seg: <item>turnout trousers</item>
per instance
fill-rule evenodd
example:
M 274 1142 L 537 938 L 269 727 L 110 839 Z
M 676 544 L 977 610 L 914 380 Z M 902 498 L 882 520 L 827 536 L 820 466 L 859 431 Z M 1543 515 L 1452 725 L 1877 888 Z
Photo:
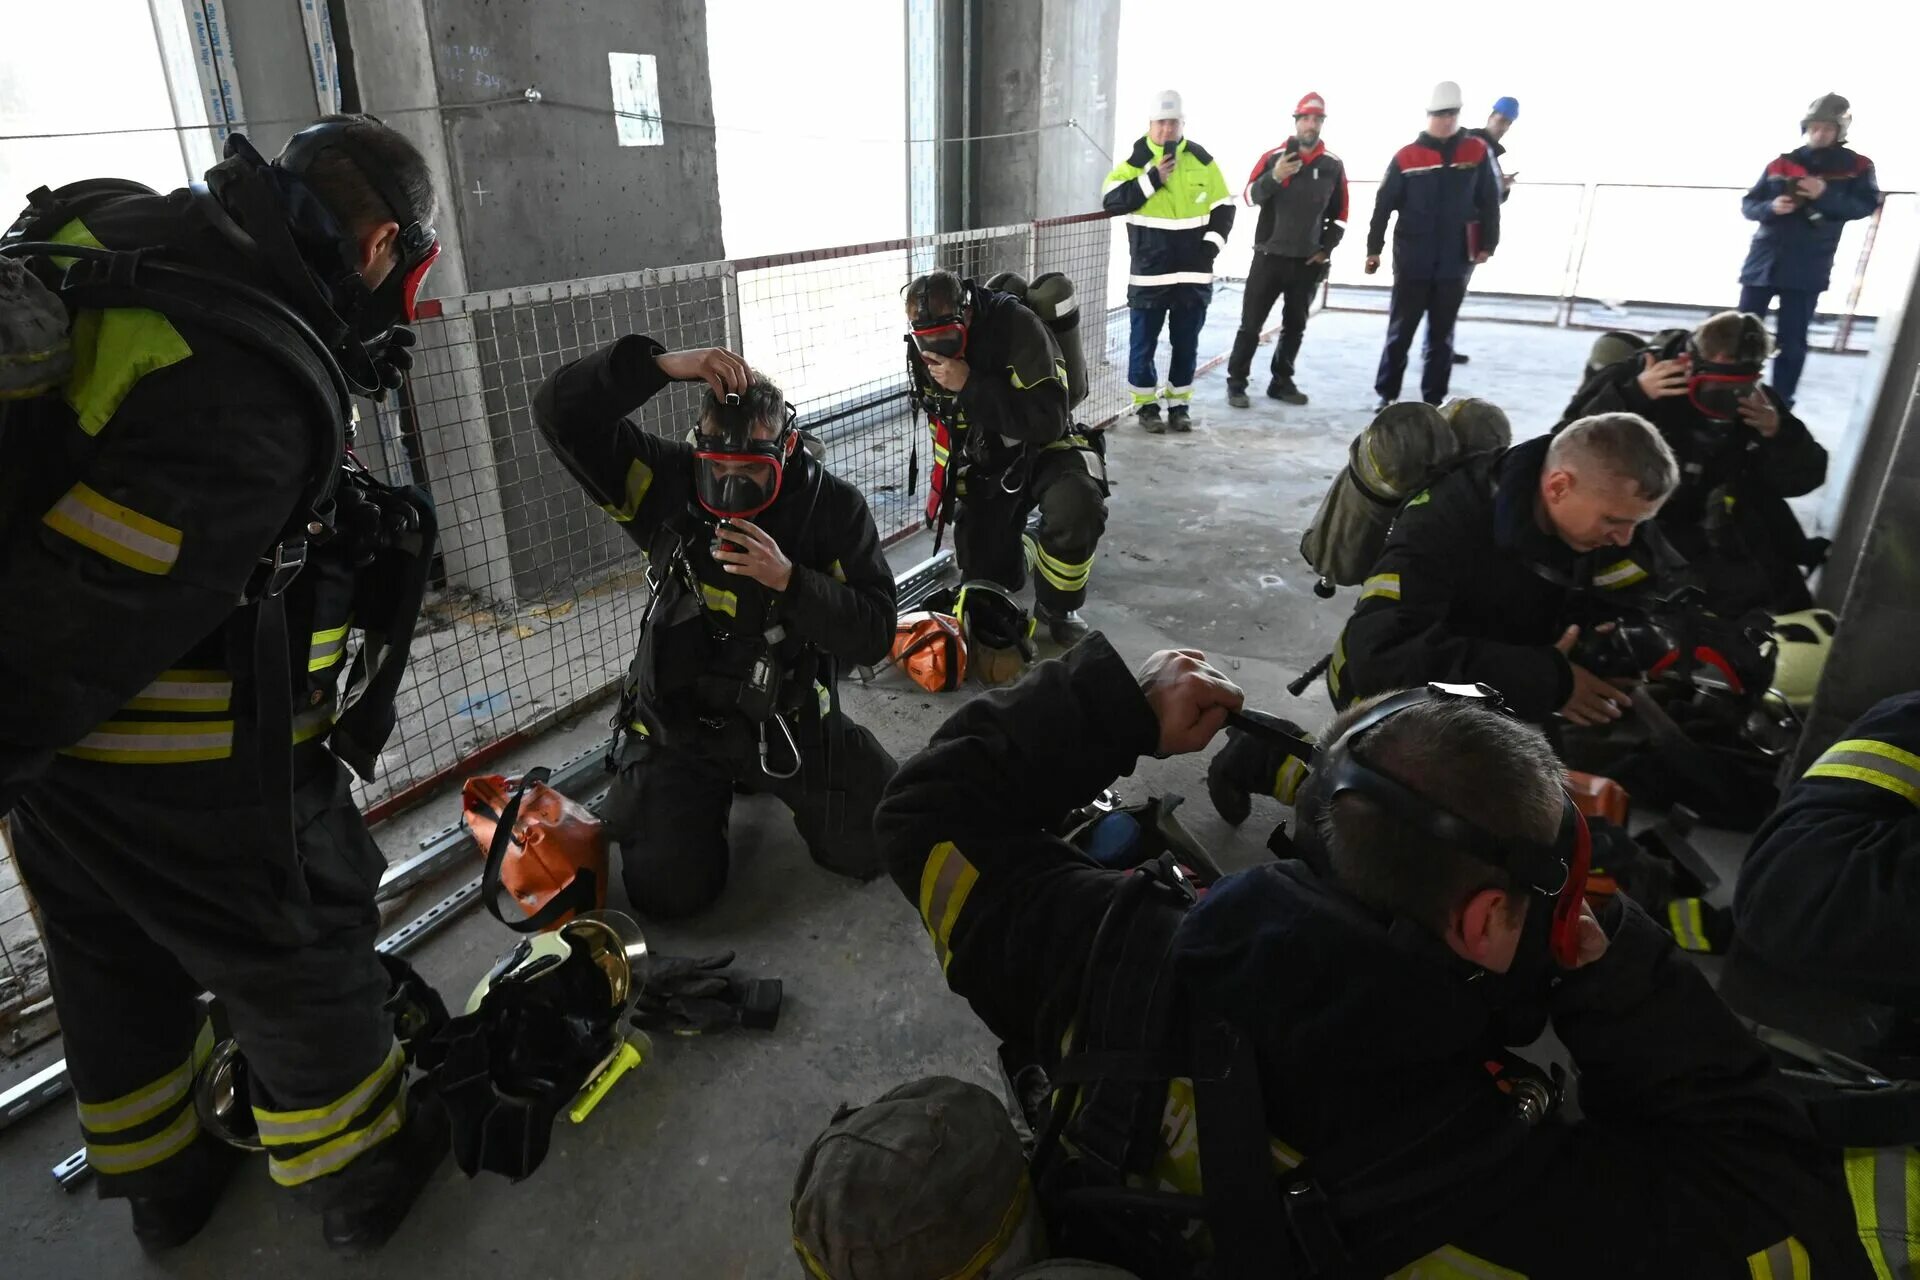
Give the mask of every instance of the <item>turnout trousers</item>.
M 1027 483 L 1014 493 L 1007 492 L 1001 475 L 968 474 L 953 539 L 962 580 L 985 579 L 1014 592 L 1024 587 L 1028 566 L 1034 570 L 1036 603 L 1056 617 L 1079 607 L 1085 599 L 1098 543 L 1108 516 L 1102 482 L 1095 472 L 1105 464 L 1090 450 L 1062 441 L 1033 453 Z
M 797 773 L 785 779 L 763 773 L 756 745 L 743 735 L 715 734 L 732 749 L 701 751 L 652 739 L 636 731 L 623 747 L 618 776 L 603 812 L 610 838 L 618 845 L 622 879 L 633 908 L 652 919 L 678 919 L 709 907 L 724 892 L 729 872 L 728 818 L 736 790 L 774 796 L 787 806 L 813 861 L 829 871 L 863 881 L 885 869 L 872 832 L 872 814 L 897 765 L 870 731 L 838 712 L 795 729 L 803 736 Z M 774 728 L 769 764 L 782 773 L 795 764 L 783 740 Z M 829 734 L 836 759 L 830 762 L 825 748 Z
M 248 1063 L 252 1105 L 276 1183 L 350 1195 L 357 1160 L 399 1132 L 406 1115 L 405 1067 L 385 1003 L 391 983 L 373 948 L 379 920 L 374 897 L 386 863 L 351 799 L 346 769 L 317 745 L 295 752 L 294 815 L 299 866 L 296 883 L 284 878 L 286 833 L 274 831 L 268 808 L 183 788 L 162 802 L 118 783 L 129 768 L 60 761 L 26 793 L 10 819 L 16 861 L 38 905 L 80 1123 L 102 1197 L 164 1194 L 204 1151 L 191 1085 L 214 1040 L 196 997 L 205 989 L 215 995 Z

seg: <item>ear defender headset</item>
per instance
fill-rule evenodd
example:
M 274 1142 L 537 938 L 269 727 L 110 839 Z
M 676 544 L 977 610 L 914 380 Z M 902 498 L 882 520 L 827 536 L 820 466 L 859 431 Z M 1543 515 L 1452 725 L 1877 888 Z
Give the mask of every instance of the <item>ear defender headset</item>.
M 1369 732 L 1405 709 L 1433 701 L 1470 700 L 1485 708 L 1508 716 L 1498 693 L 1485 685 L 1435 683 L 1391 696 L 1361 715 L 1336 742 L 1321 750 L 1314 767 L 1313 786 L 1321 804 L 1329 809 L 1338 795 L 1349 792 L 1362 795 L 1404 826 L 1449 844 L 1494 867 L 1518 877 L 1538 895 L 1553 900 L 1548 946 L 1560 967 L 1572 969 L 1578 960 L 1578 927 L 1591 859 L 1591 836 L 1584 817 L 1563 785 L 1563 806 L 1557 835 L 1551 846 L 1499 837 L 1440 806 L 1390 775 L 1361 761 L 1352 748 Z

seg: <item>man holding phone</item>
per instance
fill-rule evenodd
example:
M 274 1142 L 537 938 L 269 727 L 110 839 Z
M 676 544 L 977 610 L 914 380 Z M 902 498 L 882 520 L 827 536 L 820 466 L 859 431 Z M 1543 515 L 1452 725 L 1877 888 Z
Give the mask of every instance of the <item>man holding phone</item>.
M 1294 363 L 1301 345 L 1312 296 L 1329 271 L 1330 254 L 1343 238 L 1348 210 L 1348 188 L 1343 162 L 1326 148 L 1320 136 L 1327 109 L 1318 93 L 1307 93 L 1295 106 L 1293 137 L 1260 157 L 1243 192 L 1243 199 L 1259 208 L 1253 263 L 1245 289 L 1241 321 L 1228 364 L 1227 399 L 1230 407 L 1249 408 L 1247 389 L 1252 356 L 1275 301 L 1283 298 L 1281 333 L 1272 360 L 1267 396 L 1293 405 L 1308 403 L 1294 382 Z
M 1484 126 L 1466 131 L 1467 135 L 1481 139 L 1490 150 L 1490 163 L 1499 184 L 1499 200 L 1503 206 L 1510 196 L 1518 171 L 1508 172 L 1504 166 L 1505 147 L 1503 139 L 1517 119 L 1519 108 L 1518 100 L 1510 96 L 1503 96 L 1496 100 Z M 1456 348 L 1451 359 L 1456 366 L 1469 363 L 1469 357 Z M 1468 275 L 1469 287 L 1472 273 L 1470 268 Z
M 1744 217 L 1758 224 L 1740 278 L 1742 290 L 1737 310 L 1764 317 L 1776 296 L 1780 303 L 1772 384 L 1785 406 L 1792 407 L 1808 349 L 1807 333 L 1817 300 L 1829 285 L 1832 265 L 1845 222 L 1872 215 L 1881 200 L 1872 161 L 1844 145 L 1851 120 L 1849 100 L 1831 92 L 1813 101 L 1801 123 L 1805 139 L 1803 146 L 1775 158 L 1743 200 Z

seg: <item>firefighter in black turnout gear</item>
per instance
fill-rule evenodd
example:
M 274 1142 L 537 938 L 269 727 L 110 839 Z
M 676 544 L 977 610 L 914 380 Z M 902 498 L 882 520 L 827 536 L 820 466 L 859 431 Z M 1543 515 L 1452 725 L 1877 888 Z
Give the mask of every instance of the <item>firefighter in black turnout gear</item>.
M 1075 644 L 1088 630 L 1077 611 L 1085 599 L 1096 550 L 1106 522 L 1104 452 L 1098 434 L 1074 426 L 1069 411 L 1087 392 L 1071 383 L 1070 366 L 1047 323 L 1015 295 L 975 284 L 944 270 L 916 278 L 905 291 L 910 334 L 909 371 L 917 403 L 927 415 L 935 443 L 926 517 L 937 533 L 950 519 L 955 525 L 955 552 L 963 580 L 984 579 L 1014 592 L 1023 587 L 1029 566 L 1035 573 L 1035 614 L 1060 646 Z M 1063 277 L 1041 276 L 1026 288 L 1032 298 Z
M 814 861 L 837 874 L 868 880 L 882 870 L 871 836 L 871 812 L 896 763 L 870 732 L 847 717 L 838 704 L 837 676 L 850 664 L 875 664 L 887 655 L 896 623 L 894 582 L 863 496 L 814 457 L 781 390 L 731 353 L 714 349 L 674 352 L 634 334 L 555 372 L 534 399 L 535 422 L 562 463 L 647 554 L 653 593 L 619 711 L 618 778 L 602 815 L 620 849 L 623 879 L 633 907 L 653 918 L 681 918 L 709 906 L 725 888 L 729 866 L 726 824 L 735 789 L 773 795 L 787 805 Z M 710 388 L 687 441 L 650 435 L 628 417 L 676 380 L 704 380 Z
M 1867 1274 L 1837 1159 L 1810 1156 L 1801 1117 L 1777 1091 L 1765 1054 L 1658 925 L 1622 896 L 1595 916 L 1583 903 L 1585 831 L 1544 735 L 1494 710 L 1472 686 L 1400 694 L 1336 719 L 1296 800 L 1300 854 L 1216 879 L 1198 899 L 1184 870 L 1212 862 L 1123 810 L 1062 837 L 1088 804 L 1143 757 L 1204 750 L 1242 702 L 1241 692 L 1193 651 L 1159 652 L 1134 673 L 1097 633 L 1066 656 L 961 707 L 893 781 L 875 819 L 896 883 L 921 916 L 942 974 L 996 1036 L 1041 1132 L 1032 1181 L 1055 1249 L 1151 1276 L 1723 1277 Z M 1514 1054 L 1550 1024 L 1580 1069 L 1580 1120 L 1556 1116 L 1557 1081 Z M 1569 1211 L 1605 1204 L 1601 1244 L 1568 1235 Z M 1273 792 L 1286 751 L 1275 751 L 1258 789 Z
M 1681 463 L 1681 484 L 1659 515 L 1657 523 L 1718 611 L 1731 616 L 1756 607 L 1788 613 L 1812 606 L 1805 576 L 1824 558 L 1826 543 L 1806 536 L 1785 500 L 1812 492 L 1826 479 L 1827 452 L 1761 376 L 1772 345 L 1760 317 L 1723 311 L 1688 333 L 1676 333 L 1589 376 L 1567 407 L 1562 423 L 1592 414 L 1623 411 L 1643 415 L 1658 428 Z
M 248 1064 L 251 1105 L 272 1178 L 322 1208 L 328 1245 L 349 1253 L 386 1240 L 447 1148 L 445 1114 L 409 1078 L 387 1002 L 390 976 L 374 949 L 383 858 L 351 800 L 344 760 L 369 777 L 387 734 L 432 549 L 432 507 L 418 490 L 390 490 L 359 470 L 344 447 L 350 390 L 377 395 L 407 368 L 413 297 L 434 254 L 433 194 L 424 160 L 402 135 L 367 117 L 331 117 L 295 136 L 271 164 L 236 134 L 204 183 L 163 196 L 109 179 L 38 193 L 0 250 L 30 264 L 72 310 L 71 371 L 52 392 L 0 405 L 0 591 L 19 604 L 0 617 L 0 797 L 20 869 L 39 906 L 78 1115 L 102 1196 L 130 1198 L 135 1232 L 149 1249 L 179 1244 L 204 1224 L 237 1155 L 201 1129 L 192 1086 L 214 1043 L 196 997 L 210 988 Z M 75 246 L 71 272 L 64 256 L 32 245 Z M 344 706 L 342 678 L 365 695 Z

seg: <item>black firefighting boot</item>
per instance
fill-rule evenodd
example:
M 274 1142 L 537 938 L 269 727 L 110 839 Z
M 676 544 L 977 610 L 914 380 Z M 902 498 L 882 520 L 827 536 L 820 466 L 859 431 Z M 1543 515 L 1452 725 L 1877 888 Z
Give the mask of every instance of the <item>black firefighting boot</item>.
M 1089 633 L 1090 627 L 1076 610 L 1068 610 L 1056 614 L 1043 603 L 1035 601 L 1035 619 L 1046 626 L 1053 641 L 1062 648 L 1069 648 L 1076 644 Z
M 134 1235 L 148 1254 L 158 1254 L 187 1243 L 207 1224 L 244 1153 L 202 1131 L 191 1147 L 169 1165 L 169 1187 L 166 1194 L 128 1197 Z
M 450 1128 L 444 1105 L 438 1095 L 416 1082 L 409 1092 L 407 1118 L 398 1135 L 351 1163 L 339 1176 L 343 1181 L 329 1191 L 323 1214 L 323 1235 L 329 1249 L 350 1257 L 376 1249 L 387 1241 L 401 1224 L 421 1190 L 450 1152 Z

